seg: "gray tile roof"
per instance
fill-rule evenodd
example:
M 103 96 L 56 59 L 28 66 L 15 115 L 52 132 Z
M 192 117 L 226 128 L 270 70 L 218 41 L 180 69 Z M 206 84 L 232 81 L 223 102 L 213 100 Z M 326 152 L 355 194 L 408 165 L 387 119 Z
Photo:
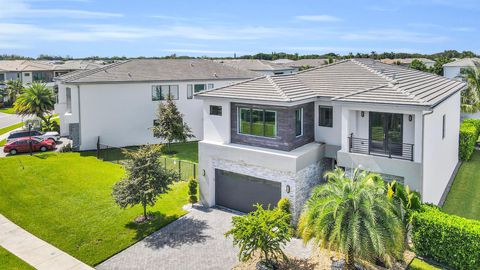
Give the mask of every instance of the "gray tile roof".
M 135 59 L 115 63 L 107 66 L 87 71 L 71 73 L 57 78 L 57 79 L 66 83 L 87 83 L 100 82 L 104 83 L 127 82 L 160 81 L 178 81 L 201 80 L 243 79 L 250 79 L 259 75 L 255 73 L 234 68 L 209 60 L 199 59 Z
M 0 60 L 0 70 L 10 71 L 10 72 L 33 71 L 50 71 L 81 70 L 97 68 L 103 65 L 94 61 L 86 60 L 76 60 L 58 61 L 36 60 Z
M 283 64 L 284 66 L 299 67 L 305 66 L 316 67 L 328 64 L 328 59 L 300 59 L 289 63 L 285 63 Z
M 480 67 L 480 58 L 464 58 L 462 59 L 458 59 L 452 62 L 444 64 L 443 67 Z
M 270 62 L 272 61 L 253 59 L 223 59 L 221 60 L 215 60 L 213 61 L 218 62 L 228 66 L 244 70 L 257 71 L 274 71 L 281 70 L 292 69 L 292 67 L 281 64 Z
M 464 83 L 449 79 L 429 73 L 419 71 L 400 66 L 384 64 L 380 62 L 366 59 L 351 59 L 307 70 L 296 74 L 275 76 L 265 76 L 228 86 L 207 91 L 197 94 L 200 97 L 216 97 L 252 100 L 291 102 L 306 99 L 320 97 L 338 101 L 357 102 L 380 103 L 389 104 L 434 106 L 450 95 L 464 88 Z

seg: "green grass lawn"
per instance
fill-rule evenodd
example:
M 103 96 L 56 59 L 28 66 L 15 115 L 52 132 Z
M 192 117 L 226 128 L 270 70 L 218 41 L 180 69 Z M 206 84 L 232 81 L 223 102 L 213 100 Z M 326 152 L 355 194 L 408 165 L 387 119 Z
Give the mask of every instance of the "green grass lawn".
M 0 135 L 4 134 L 13 130 L 19 128 L 23 126 L 23 124 L 21 121 L 20 123 L 14 124 L 13 125 L 2 128 L 0 128 Z
M 32 269 L 33 270 L 34 268 L 17 257 L 13 254 L 1 247 L 0 248 L 0 269 L 17 270 L 28 270 Z
M 140 225 L 133 222 L 134 218 L 142 214 L 141 206 L 121 210 L 115 203 L 111 195 L 113 184 L 124 176 L 124 169 L 119 165 L 109 162 L 100 161 L 93 157 L 85 157 L 77 153 L 45 153 L 32 156 L 18 156 L 0 159 L 0 213 L 28 231 L 90 265 L 95 265 L 136 242 L 186 213 L 181 207 L 187 203 L 187 185 L 184 181 L 173 185 L 169 193 L 161 196 L 154 207 L 147 208 L 155 217 L 153 221 Z
M 6 139 L 4 139 L 0 141 L 0 147 L 5 145 L 6 143 Z
M 480 151 L 476 150 L 473 154 L 471 160 L 462 164 L 457 174 L 451 189 L 448 195 L 445 203 L 443 207 L 444 211 L 450 214 L 453 214 L 467 218 L 480 220 Z
M 13 107 L 2 107 L 4 108 L 0 108 L 0 112 L 3 113 L 11 114 L 15 114 L 15 111 Z
M 442 269 L 429 264 L 426 262 L 417 258 L 415 258 L 412 262 L 408 268 L 408 270 L 440 270 Z

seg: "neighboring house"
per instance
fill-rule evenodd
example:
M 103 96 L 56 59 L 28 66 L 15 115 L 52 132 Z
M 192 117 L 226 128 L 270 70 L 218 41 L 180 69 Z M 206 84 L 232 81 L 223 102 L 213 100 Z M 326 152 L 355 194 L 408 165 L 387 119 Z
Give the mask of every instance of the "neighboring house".
M 8 80 L 20 80 L 25 86 L 36 81 L 47 83 L 48 86 L 53 86 L 53 78 L 76 70 L 83 70 L 101 67 L 103 65 L 94 61 L 84 60 L 52 61 L 25 60 L 0 60 L 0 84 L 2 84 Z
M 404 66 L 410 66 L 410 65 L 414 60 L 418 60 L 422 62 L 429 68 L 433 67 L 435 63 L 433 60 L 425 58 L 405 58 L 401 59 L 382 59 L 381 62 L 387 64 L 398 64 Z
M 312 188 L 321 182 L 324 173 L 336 165 L 345 168 L 348 173 L 357 168 L 382 174 L 387 181 L 394 179 L 411 187 L 422 195 L 423 201 L 438 204 L 441 199 L 458 163 L 458 150 L 460 109 L 460 91 L 465 87 L 465 83 L 395 65 L 387 65 L 373 60 L 351 59 L 289 75 L 277 76 L 264 76 L 229 86 L 199 93 L 196 98 L 204 101 L 204 138 L 199 144 L 199 177 L 201 200 L 207 206 L 219 205 L 248 212 L 256 202 L 275 205 L 280 197 L 287 197 L 292 201 L 294 214 L 298 215 Z
M 330 60 L 326 59 L 298 59 L 300 60 L 292 61 L 294 62 L 283 64 L 298 69 L 306 67 L 317 67 L 328 64 Z
M 272 60 L 271 62 L 275 64 L 285 64 L 289 63 L 294 62 L 294 60 L 288 59 L 278 59 L 276 60 Z
M 221 63 L 227 66 L 233 67 L 238 69 L 251 71 L 255 72 L 260 75 L 279 75 L 290 74 L 294 73 L 299 70 L 286 65 L 273 63 L 271 61 L 254 59 L 223 59 L 221 60 L 213 60 L 216 62 Z
M 257 76 L 255 73 L 225 66 L 210 60 L 196 59 L 168 59 L 163 60 L 132 60 L 115 63 L 95 70 L 73 72 L 56 79 L 58 90 L 58 100 L 54 111 L 60 115 L 60 130 L 62 136 L 70 136 L 73 141 L 73 146 L 80 150 L 89 150 L 96 149 L 98 136 L 102 144 L 119 147 L 162 142 L 158 139 L 153 137 L 152 127 L 156 118 L 156 113 L 159 103 L 166 99 L 168 95 L 172 96 L 180 112 L 184 114 L 184 120 L 192 130 L 196 140 L 201 140 L 203 136 L 203 124 L 202 101 L 193 99 L 194 93 L 227 85 Z
M 462 59 L 458 59 L 452 62 L 444 64 L 443 67 L 443 75 L 448 78 L 462 80 L 461 72 L 463 69 L 472 68 L 480 68 L 480 58 L 464 58 Z

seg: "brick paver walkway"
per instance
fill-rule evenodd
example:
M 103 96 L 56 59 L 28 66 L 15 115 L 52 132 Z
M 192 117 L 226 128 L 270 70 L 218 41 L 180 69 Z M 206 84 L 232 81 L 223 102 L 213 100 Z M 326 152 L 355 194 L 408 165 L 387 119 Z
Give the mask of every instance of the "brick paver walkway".
M 41 270 L 91 270 L 94 269 L 48 243 L 36 237 L 12 222 L 4 216 L 0 214 L 0 246 L 1 246 L 35 268 Z

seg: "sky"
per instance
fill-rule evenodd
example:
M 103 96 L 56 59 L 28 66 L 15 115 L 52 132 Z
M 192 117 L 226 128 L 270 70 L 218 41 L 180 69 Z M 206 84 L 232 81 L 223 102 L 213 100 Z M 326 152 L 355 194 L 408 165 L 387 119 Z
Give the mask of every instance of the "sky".
M 480 24 L 478 18 L 480 7 L 477 0 L 379 0 L 375 1 L 359 0 L 342 1 L 278 0 L 235 1 L 225 0 L 172 0 L 168 1 L 120 0 L 0 0 L 0 54 L 16 54 L 34 57 L 43 54 L 78 57 L 95 56 L 164 56 L 173 54 L 195 56 L 216 56 L 223 57 L 248 54 L 278 52 L 306 54 L 322 54 L 332 52 L 337 54 L 380 52 L 434 53 L 449 49 L 470 50 L 480 55 Z

